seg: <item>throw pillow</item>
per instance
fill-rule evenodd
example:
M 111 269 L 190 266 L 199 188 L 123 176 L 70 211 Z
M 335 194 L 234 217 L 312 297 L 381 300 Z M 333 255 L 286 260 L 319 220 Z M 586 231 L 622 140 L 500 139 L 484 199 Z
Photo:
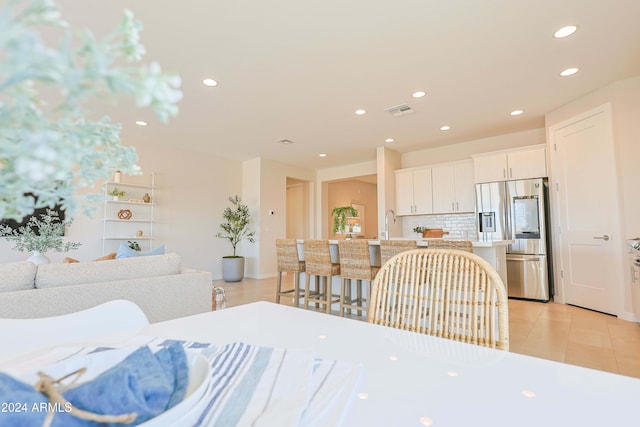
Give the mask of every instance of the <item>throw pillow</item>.
M 148 251 L 144 252 L 140 251 L 136 251 L 130 248 L 127 244 L 123 242 L 120 245 L 116 254 L 116 259 L 136 257 L 140 256 L 163 255 L 165 252 L 164 244 L 158 247 Z
M 112 260 L 116 258 L 116 252 L 111 252 L 113 253 L 110 253 L 101 257 L 95 259 L 94 261 Z
M 78 260 L 73 258 L 67 257 L 66 256 L 63 260 L 64 263 L 76 263 L 81 262 Z

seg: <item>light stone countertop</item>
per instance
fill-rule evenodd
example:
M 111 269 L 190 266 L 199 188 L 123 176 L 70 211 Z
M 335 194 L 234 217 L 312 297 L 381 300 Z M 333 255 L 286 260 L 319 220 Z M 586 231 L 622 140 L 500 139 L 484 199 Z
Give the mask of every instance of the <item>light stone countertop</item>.
M 514 240 L 496 240 L 494 241 L 472 241 L 472 246 L 479 248 L 485 248 L 505 246 L 509 245 L 514 243 Z M 445 240 L 443 239 L 426 239 L 398 238 L 391 238 L 391 240 L 416 240 L 418 247 L 427 247 L 430 240 Z M 369 244 L 373 246 L 379 246 L 381 240 L 368 240 Z M 329 240 L 329 244 L 337 245 L 339 240 Z M 296 241 L 301 245 L 304 241 L 303 239 L 299 239 Z M 462 239 L 445 239 L 448 240 L 464 240 Z

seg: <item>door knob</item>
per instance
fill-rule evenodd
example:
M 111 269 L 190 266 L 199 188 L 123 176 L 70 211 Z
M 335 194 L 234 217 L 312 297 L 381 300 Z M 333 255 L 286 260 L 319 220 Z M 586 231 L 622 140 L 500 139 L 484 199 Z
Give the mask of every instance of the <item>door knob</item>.
M 605 235 L 597 237 L 593 237 L 593 239 L 597 239 L 606 241 L 610 240 L 610 239 L 609 235 L 606 235 L 605 233 Z

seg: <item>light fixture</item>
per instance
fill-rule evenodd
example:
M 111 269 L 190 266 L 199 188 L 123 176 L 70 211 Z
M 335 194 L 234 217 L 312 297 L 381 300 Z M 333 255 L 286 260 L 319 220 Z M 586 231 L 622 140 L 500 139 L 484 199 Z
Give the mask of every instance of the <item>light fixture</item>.
M 281 139 L 277 141 L 277 142 L 287 145 L 293 144 L 293 141 L 288 139 Z
M 433 424 L 433 420 L 427 417 L 421 417 L 419 420 L 420 423 L 425 426 L 430 426 Z
M 357 109 L 356 111 L 355 109 L 355 114 L 358 115 L 362 115 L 366 114 L 366 110 L 362 109 Z
M 327 154 L 323 153 L 319 154 L 319 157 L 323 157 L 321 158 L 327 157 Z
M 134 122 L 138 125 L 141 126 L 147 126 L 148 124 L 147 122 L 138 120 L 139 121 Z
M 442 131 L 447 131 L 451 129 L 451 127 L 447 125 L 443 125 L 445 126 L 441 126 L 440 129 Z
M 522 393 L 522 395 L 529 398 L 532 398 L 536 397 L 536 393 L 534 391 L 528 390 L 523 390 Z
M 390 143 L 394 142 L 394 139 L 392 138 L 389 138 L 385 139 L 385 141 L 386 143 Z
M 572 34 L 577 30 L 577 26 L 571 25 L 567 26 L 566 26 L 559 29 L 554 33 L 554 37 L 557 38 L 563 38 L 568 36 Z
M 510 115 L 515 116 L 520 115 L 524 113 L 524 110 L 518 109 L 514 110 L 510 113 Z
M 574 67 L 563 70 L 560 74 L 562 77 L 570 76 L 577 73 L 580 70 L 577 68 Z
M 215 80 L 211 78 L 206 78 L 202 80 L 202 82 L 203 84 L 210 87 L 214 87 L 218 85 L 218 82 Z
M 426 94 L 426 92 L 422 91 L 417 91 L 412 94 L 412 97 L 416 98 L 420 98 L 425 96 Z

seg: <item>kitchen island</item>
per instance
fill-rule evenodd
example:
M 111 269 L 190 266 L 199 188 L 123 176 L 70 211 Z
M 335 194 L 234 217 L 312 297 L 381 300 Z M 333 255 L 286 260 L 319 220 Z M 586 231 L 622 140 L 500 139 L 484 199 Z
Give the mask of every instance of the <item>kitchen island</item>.
M 494 241 L 472 241 L 473 252 L 487 261 L 494 267 L 502 279 L 506 287 L 507 283 L 506 262 L 506 247 L 515 242 L 512 240 L 498 240 Z M 381 266 L 380 247 L 380 240 L 368 240 L 369 244 L 370 260 L 372 266 Z M 330 245 L 331 257 L 333 263 L 340 263 L 339 259 L 338 240 L 329 240 Z M 436 240 L 446 240 L 444 239 L 392 239 L 390 240 L 415 240 L 419 248 L 423 248 L 428 247 L 429 241 Z M 304 260 L 304 252 L 303 239 L 298 239 L 298 252 L 301 260 Z M 457 240 L 455 239 L 445 239 L 448 240 Z

